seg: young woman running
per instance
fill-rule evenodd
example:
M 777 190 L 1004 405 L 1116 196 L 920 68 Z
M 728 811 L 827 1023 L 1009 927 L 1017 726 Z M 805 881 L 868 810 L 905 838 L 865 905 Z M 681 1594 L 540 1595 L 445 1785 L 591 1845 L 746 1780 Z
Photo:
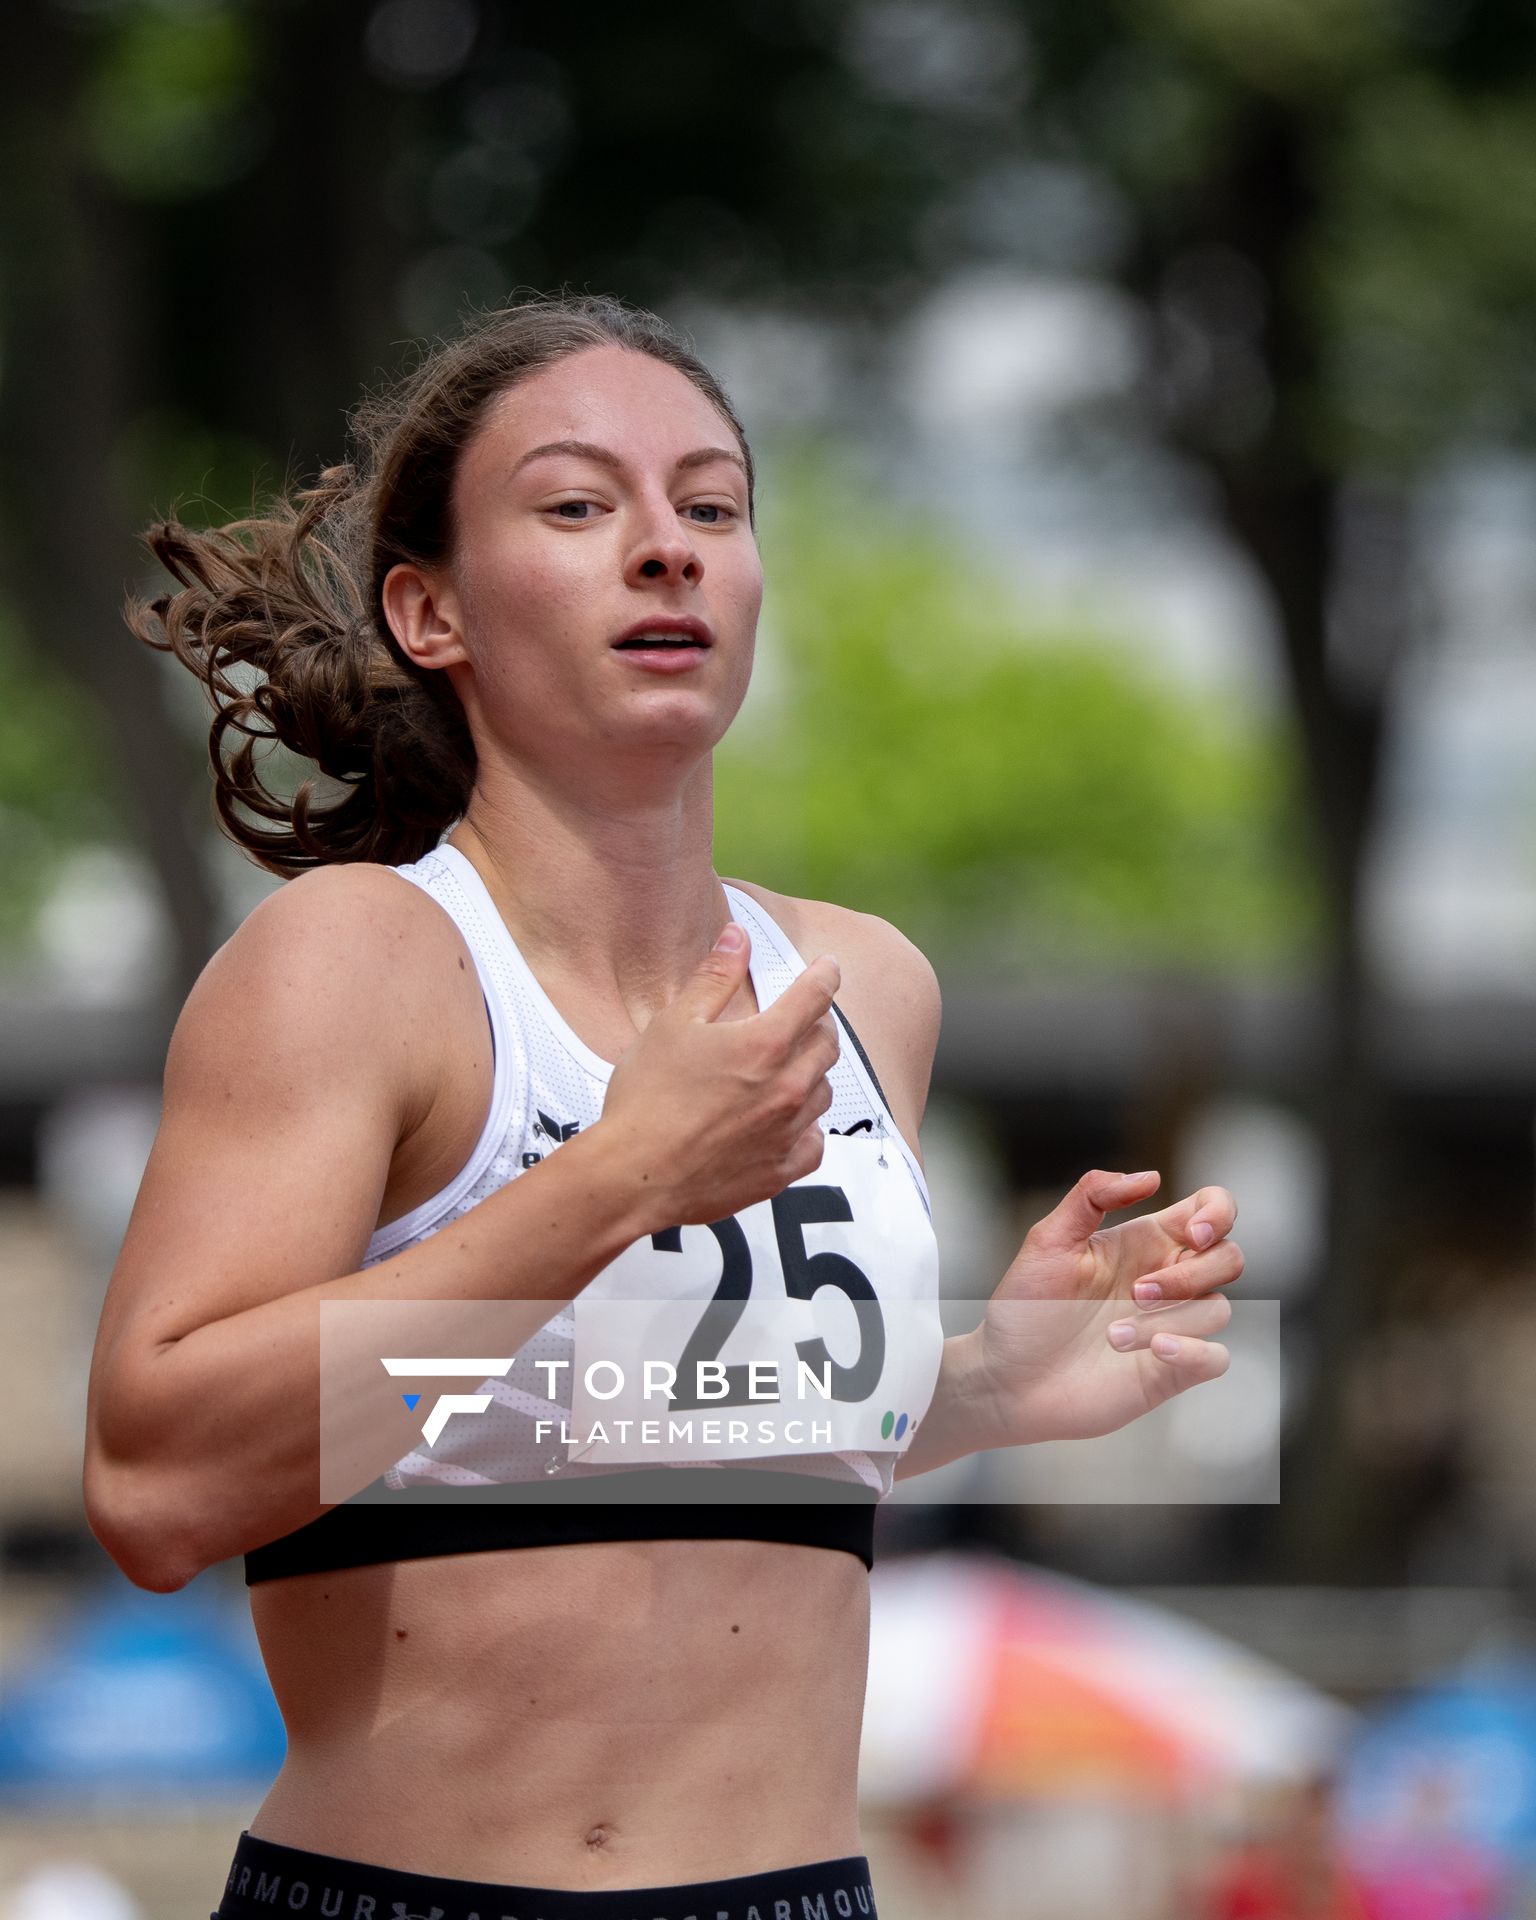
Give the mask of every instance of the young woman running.
M 236 1849 L 218 1915 L 325 1914 L 356 1920 L 786 1920 L 875 1912 L 855 1807 L 874 1502 L 903 1477 L 983 1448 L 1107 1432 L 1225 1368 L 1234 1200 L 1216 1185 L 1105 1230 L 1104 1213 L 1148 1199 L 1159 1176 L 1090 1171 L 1028 1235 L 977 1328 L 905 1375 L 898 1308 L 933 1300 L 935 1258 L 917 1139 L 940 1017 L 933 969 L 879 918 L 714 873 L 710 756 L 746 695 L 762 588 L 749 445 L 722 387 L 663 322 L 611 299 L 540 298 L 481 317 L 352 416 L 356 457 L 271 514 L 200 534 L 169 521 L 146 536 L 179 590 L 129 611 L 133 630 L 201 675 L 217 710 L 210 744 L 224 829 L 287 884 L 253 910 L 195 983 L 170 1041 L 161 1124 L 104 1306 L 91 1374 L 84 1490 L 92 1529 L 135 1584 L 171 1592 L 214 1563 L 243 1554 L 257 1634 L 290 1737 L 285 1765 Z M 751 1286 L 807 1300 L 829 1283 L 891 1323 L 887 1361 L 918 1400 L 887 1404 L 882 1430 L 815 1452 L 647 1465 L 557 1445 L 587 1298 L 623 1299 L 633 1260 L 667 1298 L 745 1297 Z M 485 1413 L 423 1432 L 438 1378 L 349 1431 L 360 1501 L 320 1499 L 322 1304 L 529 1303 L 527 1365 L 490 1380 Z M 329 798 L 270 791 L 252 740 L 271 733 L 333 778 Z M 677 1498 L 619 1501 L 611 1490 L 660 1474 Z M 692 1496 L 703 1485 L 767 1488 L 773 1503 Z M 1140 1281 L 1161 1283 L 1161 1310 L 1142 1311 Z

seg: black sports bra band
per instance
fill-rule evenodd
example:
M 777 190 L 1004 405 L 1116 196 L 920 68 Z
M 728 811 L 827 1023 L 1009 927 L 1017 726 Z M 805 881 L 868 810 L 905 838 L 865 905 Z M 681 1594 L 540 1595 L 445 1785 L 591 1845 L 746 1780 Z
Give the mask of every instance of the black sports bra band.
M 386 1493 L 383 1479 L 286 1536 L 244 1554 L 246 1586 L 312 1571 L 475 1551 L 601 1541 L 735 1537 L 848 1551 L 873 1568 L 876 1492 L 870 1487 L 765 1469 L 716 1467 L 703 1477 L 663 1467 L 641 1471 L 628 1490 L 649 1492 L 652 1501 L 613 1502 L 606 1475 L 558 1488 L 548 1483 L 525 1484 L 510 1502 L 498 1486 L 435 1485 Z

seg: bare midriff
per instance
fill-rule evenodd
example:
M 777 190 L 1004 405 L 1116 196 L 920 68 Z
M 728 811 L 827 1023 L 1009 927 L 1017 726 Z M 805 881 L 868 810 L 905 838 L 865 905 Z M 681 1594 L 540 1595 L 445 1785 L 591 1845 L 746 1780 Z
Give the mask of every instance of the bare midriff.
M 596 1890 L 719 1878 L 863 1852 L 855 1797 L 868 1648 L 868 1572 L 852 1552 L 741 1539 L 582 1543 L 419 1559 L 262 1582 L 249 1590 L 255 1624 L 290 1740 L 287 1760 L 249 1829 L 262 1839 L 410 1871 L 545 1888 Z

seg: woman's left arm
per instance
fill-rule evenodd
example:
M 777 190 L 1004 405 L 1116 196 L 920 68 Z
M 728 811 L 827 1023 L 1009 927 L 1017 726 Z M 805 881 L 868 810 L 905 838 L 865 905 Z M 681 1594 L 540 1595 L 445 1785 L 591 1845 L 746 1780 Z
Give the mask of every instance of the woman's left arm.
M 946 1339 L 933 1400 L 894 1472 L 903 1480 L 979 1451 L 1047 1439 L 1086 1438 L 1113 1432 L 1181 1391 L 1225 1373 L 1230 1355 L 1212 1336 L 1228 1324 L 1232 1310 L 1223 1288 L 1243 1272 L 1242 1250 L 1228 1238 L 1238 1213 L 1233 1196 L 1222 1186 L 1205 1186 L 1177 1203 L 1105 1229 L 1105 1214 L 1149 1199 L 1161 1181 L 1155 1170 L 1123 1175 L 1096 1169 L 1085 1174 L 1055 1208 L 1031 1229 L 991 1297 L 979 1327 Z M 838 931 L 846 950 L 853 935 L 863 950 L 844 972 L 865 986 L 864 1025 L 878 1036 L 893 1114 L 921 1163 L 918 1139 L 943 1012 L 938 981 L 927 958 L 900 931 L 869 915 L 847 916 Z
M 904 1479 L 977 1451 L 1044 1440 L 1097 1437 L 1117 1430 L 1177 1394 L 1226 1372 L 1230 1354 L 1215 1338 L 1232 1317 L 1225 1287 L 1244 1270 L 1241 1249 L 1229 1237 L 1237 1205 L 1225 1187 L 1207 1186 L 1161 1210 L 1104 1229 L 1104 1214 L 1149 1198 L 1161 1180 L 1156 1170 L 1126 1175 L 1097 1169 L 1084 1174 L 1058 1205 L 1031 1229 L 988 1303 L 979 1327 L 946 1340 L 933 1400 L 894 1476 Z

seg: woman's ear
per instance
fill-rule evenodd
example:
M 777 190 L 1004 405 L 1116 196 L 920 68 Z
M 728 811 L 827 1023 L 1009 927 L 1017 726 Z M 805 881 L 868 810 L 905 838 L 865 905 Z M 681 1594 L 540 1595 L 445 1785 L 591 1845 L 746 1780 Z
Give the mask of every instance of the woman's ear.
M 402 651 L 419 667 L 438 668 L 465 662 L 468 656 L 464 645 L 462 610 L 458 595 L 445 575 L 407 563 L 398 563 L 387 572 L 381 587 L 381 601 L 387 623 Z

